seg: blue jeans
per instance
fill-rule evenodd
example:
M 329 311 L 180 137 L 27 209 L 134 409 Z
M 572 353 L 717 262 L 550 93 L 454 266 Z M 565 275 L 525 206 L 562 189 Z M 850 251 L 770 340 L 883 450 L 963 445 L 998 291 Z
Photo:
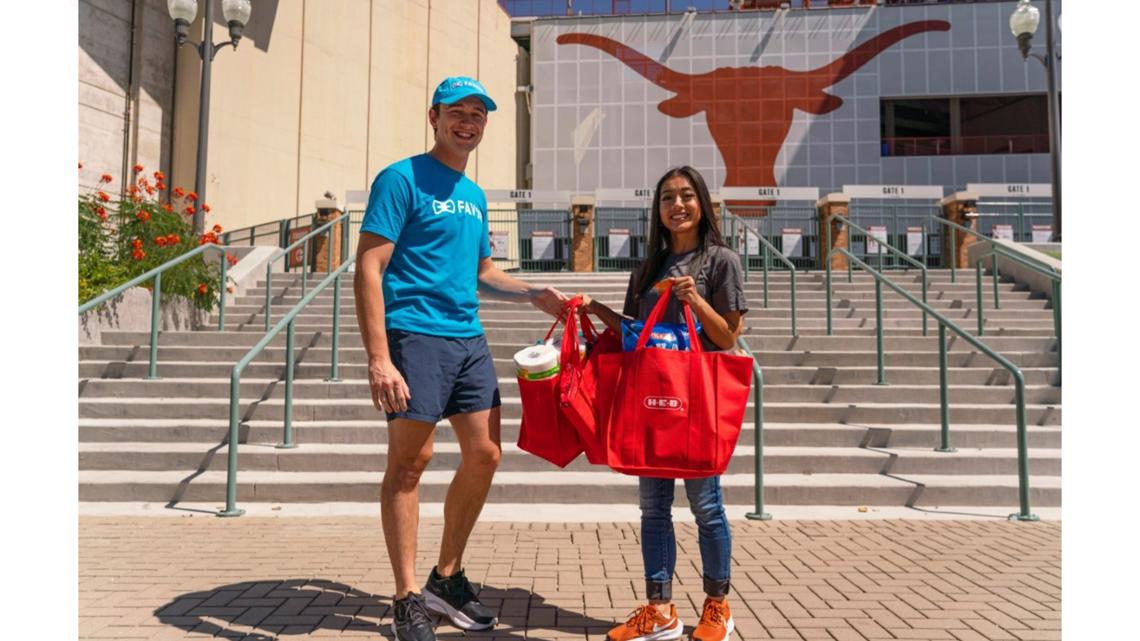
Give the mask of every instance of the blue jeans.
M 676 543 L 670 510 L 674 499 L 675 479 L 642 478 L 640 479 L 641 538 L 648 599 L 652 601 L 671 601 L 671 585 L 676 563 Z M 724 507 L 719 475 L 700 479 L 686 479 L 684 483 L 691 510 L 696 519 L 705 591 L 710 596 L 726 596 L 729 588 L 731 560 L 731 535 Z

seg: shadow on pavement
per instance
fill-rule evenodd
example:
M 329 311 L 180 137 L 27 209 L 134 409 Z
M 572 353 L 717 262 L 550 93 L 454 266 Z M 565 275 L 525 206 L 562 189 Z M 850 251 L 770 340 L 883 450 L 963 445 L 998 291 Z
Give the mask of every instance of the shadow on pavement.
M 284 637 L 307 635 L 320 630 L 350 630 L 371 631 L 391 640 L 390 596 L 375 595 L 342 583 L 323 579 L 267 579 L 223 585 L 212 589 L 182 594 L 155 610 L 154 615 L 163 623 L 187 631 L 220 638 L 248 641 L 267 641 Z M 612 620 L 586 617 L 581 613 L 546 604 L 543 596 L 519 588 L 503 589 L 475 584 L 480 600 L 499 615 L 499 623 L 493 630 L 465 633 L 440 616 L 433 616 L 437 625 L 436 632 L 440 639 L 493 636 L 497 639 L 543 639 L 542 631 L 565 633 L 603 633 L 614 625 Z

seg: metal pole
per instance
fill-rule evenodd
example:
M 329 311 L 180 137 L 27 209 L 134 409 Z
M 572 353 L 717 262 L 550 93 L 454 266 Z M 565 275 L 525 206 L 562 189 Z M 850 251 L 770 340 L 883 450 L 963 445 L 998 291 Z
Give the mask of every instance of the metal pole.
M 759 247 L 763 253 L 763 262 L 762 260 L 763 274 L 764 302 L 764 308 L 769 308 L 769 258 L 770 256 L 768 247 L 766 245 Z
M 225 323 L 226 289 L 228 259 L 228 255 L 223 249 L 221 260 L 221 269 L 219 295 L 219 310 L 218 331 L 224 331 Z
M 876 306 L 876 329 L 877 351 L 877 367 L 878 379 L 875 385 L 887 385 L 884 368 L 884 350 L 883 327 L 882 280 L 876 277 L 875 282 Z
M 750 520 L 772 520 L 772 515 L 764 511 L 763 492 L 763 379 L 761 371 L 754 361 L 754 440 L 755 478 L 754 482 L 755 492 L 755 511 L 746 513 L 746 518 Z
M 266 267 L 266 287 L 264 313 L 264 329 L 267 333 L 270 328 L 271 306 L 272 272 L 272 265 L 270 262 Z M 286 258 L 286 264 L 288 264 L 288 258 Z
M 303 252 L 302 277 L 302 285 L 300 294 L 302 298 L 306 295 L 307 285 L 307 277 L 309 269 L 310 253 L 309 251 L 310 247 L 309 241 L 307 238 L 303 244 Z
M 1040 519 L 1030 511 L 1029 488 L 1028 451 L 1025 404 L 1025 387 L 1024 378 L 1019 371 L 1013 372 L 1015 387 L 1016 414 L 1017 420 L 1019 495 L 1020 512 L 1012 518 L 1023 521 L 1036 521 Z
M 825 219 L 825 229 L 826 241 L 824 258 L 826 277 L 825 300 L 826 314 L 826 332 L 828 336 L 833 335 L 832 322 L 832 270 L 830 257 L 831 251 L 831 228 L 832 226 L 830 216 Z
M 995 250 L 992 255 L 993 286 L 994 292 L 994 306 L 995 310 L 1000 309 L 1000 303 L 999 284 L 1000 280 L 999 271 L 999 255 Z
M 924 268 L 922 272 L 922 300 L 924 304 L 928 303 L 928 283 L 927 272 Z M 922 336 L 928 336 L 928 316 L 925 307 L 922 312 Z
M 951 282 L 956 284 L 956 267 L 957 259 L 956 242 L 957 230 L 948 225 L 945 225 L 950 242 L 950 256 Z
M 949 453 L 957 450 L 951 447 L 949 442 L 948 383 L 946 325 L 940 322 L 939 327 L 940 408 L 941 426 L 941 446 L 934 451 Z
M 984 316 L 983 303 L 982 280 L 982 261 L 985 259 L 979 258 L 976 264 L 976 281 L 977 311 L 978 335 L 979 337 L 984 335 Z
M 235 517 L 244 514 L 244 510 L 236 508 L 236 480 L 238 461 L 239 424 L 239 412 L 240 408 L 239 395 L 241 371 L 236 366 L 231 372 L 230 397 L 230 416 L 228 442 L 227 487 L 226 494 L 226 509 L 216 514 L 220 517 Z
M 202 61 L 202 67 L 198 115 L 197 149 L 195 183 L 195 192 L 198 198 L 195 204 L 195 212 L 193 216 L 194 233 L 200 236 L 205 230 L 204 212 L 202 208 L 206 198 L 206 173 L 209 117 L 211 69 L 214 50 L 212 37 L 213 27 L 213 0 L 206 0 L 203 22 L 202 40 L 199 46 L 199 54 Z
M 292 420 L 292 415 L 294 356 L 294 332 L 295 318 L 287 324 L 286 380 L 284 406 L 284 441 L 275 446 L 280 449 L 292 449 L 297 447 L 293 439 Z
M 1062 351 L 1061 347 L 1062 343 L 1061 334 L 1062 317 L 1061 304 L 1061 283 L 1058 281 L 1053 281 L 1053 310 L 1058 359 L 1058 371 L 1060 377 L 1062 357 L 1061 359 Z
M 1051 0 L 1046 0 L 1045 12 L 1046 34 L 1046 50 L 1045 54 L 1048 91 L 1048 112 L 1050 131 L 1050 155 L 1054 242 L 1061 242 L 1061 226 L 1062 222 L 1061 207 L 1061 174 L 1060 151 L 1061 142 L 1060 125 L 1060 112 L 1056 82 L 1056 58 L 1054 54 L 1053 28 L 1054 18 Z
M 796 278 L 796 273 L 794 269 L 791 272 L 791 323 L 792 333 L 793 337 L 798 336 L 797 327 L 797 309 Z
M 333 259 L 334 255 L 333 250 L 333 230 L 336 225 L 332 225 L 327 232 L 328 237 L 327 244 L 327 266 L 326 273 L 332 273 L 334 270 Z
M 326 380 L 330 382 L 339 382 L 338 369 L 338 362 L 340 318 L 340 285 L 341 277 L 338 273 L 334 280 L 333 325 L 333 330 L 331 348 L 331 366 L 330 375 Z
M 160 272 L 155 275 L 153 292 L 152 293 L 152 308 L 150 338 L 149 361 L 148 373 L 145 380 L 156 380 L 159 378 L 156 373 L 157 359 L 157 350 L 158 330 L 160 319 L 161 283 L 162 273 Z

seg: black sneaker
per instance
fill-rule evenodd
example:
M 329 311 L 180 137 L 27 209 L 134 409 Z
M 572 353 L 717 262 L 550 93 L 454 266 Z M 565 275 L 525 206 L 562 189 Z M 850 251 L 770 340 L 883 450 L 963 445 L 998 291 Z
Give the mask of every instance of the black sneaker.
M 394 614 L 392 628 L 396 641 L 436 641 L 433 624 L 423 599 L 420 595 L 413 592 L 403 599 L 394 600 Z
M 443 578 L 434 567 L 423 590 L 425 605 L 432 611 L 447 616 L 456 627 L 466 630 L 481 630 L 491 628 L 498 622 L 491 610 L 479 602 L 462 569 L 451 577 Z

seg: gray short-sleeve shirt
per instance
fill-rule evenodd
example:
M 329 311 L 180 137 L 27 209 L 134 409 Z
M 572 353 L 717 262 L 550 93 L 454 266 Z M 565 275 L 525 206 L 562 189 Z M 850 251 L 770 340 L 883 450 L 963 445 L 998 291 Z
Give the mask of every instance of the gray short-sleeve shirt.
M 744 292 L 742 263 L 738 255 L 729 248 L 721 246 L 711 246 L 707 252 L 699 272 L 695 277 L 698 294 L 707 301 L 717 313 L 723 315 L 730 311 L 737 311 L 744 315 L 748 310 Z M 658 292 L 652 287 L 637 300 L 635 290 L 637 270 L 631 276 L 623 308 L 623 315 L 645 321 L 658 299 Z M 695 250 L 681 254 L 668 256 L 657 276 L 653 279 L 654 283 L 666 278 L 689 275 L 691 261 L 698 254 Z M 669 303 L 660 322 L 669 323 L 684 323 L 681 302 L 673 298 Z M 720 350 L 705 334 L 703 329 L 701 333 L 702 345 L 707 350 Z

